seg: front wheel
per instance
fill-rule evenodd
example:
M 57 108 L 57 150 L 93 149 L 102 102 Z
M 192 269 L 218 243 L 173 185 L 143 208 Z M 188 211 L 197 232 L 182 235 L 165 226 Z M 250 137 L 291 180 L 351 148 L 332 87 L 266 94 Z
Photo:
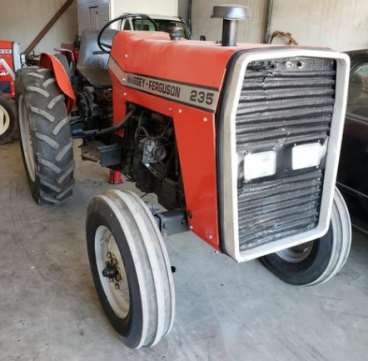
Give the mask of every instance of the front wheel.
M 103 195 L 95 197 L 88 207 L 86 227 L 87 237 L 87 245 L 91 271 L 99 298 L 105 312 L 114 328 L 121 336 L 123 341 L 128 347 L 136 349 L 145 346 L 153 346 L 169 333 L 173 324 L 175 309 L 175 297 L 173 279 L 166 249 L 161 235 L 153 216 L 142 200 L 134 194 L 118 191 L 110 191 Z
M 330 227 L 326 235 L 319 239 L 266 256 L 261 259 L 262 262 L 268 269 L 282 280 L 290 284 L 308 286 L 325 283 L 338 273 L 343 267 L 347 260 L 350 251 L 352 235 L 351 223 L 348 209 L 344 200 L 338 189 L 336 189 L 334 199 Z

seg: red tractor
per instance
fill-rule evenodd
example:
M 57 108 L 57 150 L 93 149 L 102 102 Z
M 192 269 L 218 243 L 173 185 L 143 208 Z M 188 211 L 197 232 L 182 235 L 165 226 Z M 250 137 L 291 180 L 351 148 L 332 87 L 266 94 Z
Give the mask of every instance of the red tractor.
M 88 252 L 94 283 L 107 316 L 128 347 L 153 346 L 169 333 L 174 321 L 175 299 L 172 272 L 162 236 L 189 229 L 216 250 L 226 254 L 238 262 L 260 258 L 266 267 L 283 280 L 293 285 L 312 285 L 325 282 L 340 271 L 348 256 L 351 243 L 351 227 L 349 214 L 342 196 L 335 186 L 344 122 L 350 66 L 348 56 L 324 49 L 247 44 L 236 44 L 237 21 L 248 17 L 245 7 L 217 6 L 213 15 L 224 19 L 222 43 L 182 40 L 174 33 L 121 31 L 107 30 L 111 23 L 123 21 L 124 15 L 108 23 L 99 33 L 89 32 L 82 36 L 76 73 L 69 77 L 70 63 L 66 67 L 52 55 L 43 54 L 39 67 L 22 69 L 17 75 L 16 88 L 23 154 L 33 198 L 39 203 L 59 204 L 73 194 L 74 172 L 72 138 L 83 139 L 82 158 L 96 161 L 113 170 L 119 170 L 144 193 L 155 193 L 165 211 L 152 211 L 137 194 L 114 190 L 95 197 L 89 205 L 86 226 Z
M 14 100 L 15 94 L 15 73 L 21 66 L 21 58 L 18 44 L 14 42 L 5 40 L 0 40 L 0 144 L 4 144 L 10 142 L 16 137 L 17 131 L 17 122 L 15 104 Z

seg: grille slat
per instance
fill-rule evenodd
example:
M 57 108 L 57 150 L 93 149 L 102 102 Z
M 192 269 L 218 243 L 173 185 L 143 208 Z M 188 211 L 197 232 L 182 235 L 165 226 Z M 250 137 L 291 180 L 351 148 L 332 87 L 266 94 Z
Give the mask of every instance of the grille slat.
M 315 201 L 319 200 L 319 195 L 316 191 L 315 193 L 307 197 L 302 197 L 294 199 L 289 199 L 287 198 L 282 201 L 276 203 L 270 204 L 263 204 L 261 208 L 255 209 L 251 208 L 246 211 L 243 207 L 240 220 L 246 219 L 259 218 L 264 216 L 272 212 L 281 208 L 300 206 L 311 203 L 315 204 Z
M 316 142 L 327 138 L 327 134 L 325 133 L 317 133 L 306 135 L 297 136 L 289 137 L 283 139 L 279 139 L 279 144 L 284 146 L 292 144 L 296 144 L 300 142 Z M 267 141 L 252 143 L 238 144 L 238 150 L 244 152 L 245 150 L 250 152 L 254 152 L 263 150 L 266 148 L 268 149 L 274 147 L 277 142 L 273 139 Z M 242 150 L 241 145 L 243 148 Z
M 291 58 L 260 62 L 249 63 L 243 84 L 237 112 L 236 125 L 237 150 L 240 158 L 246 153 L 291 147 L 297 144 L 319 141 L 323 143 L 328 140 L 335 103 L 335 61 L 324 59 L 300 58 Z M 240 248 L 244 250 L 315 228 L 318 222 L 324 174 L 324 169 L 313 168 L 297 171 L 288 170 L 273 177 L 240 184 L 238 192 L 238 213 Z M 302 69 L 289 68 L 287 62 L 304 64 Z
M 247 133 L 250 131 L 258 131 L 277 128 L 281 127 L 292 126 L 296 126 L 313 124 L 320 123 L 320 124 L 327 123 L 331 121 L 331 116 L 322 116 L 318 117 L 304 119 L 288 120 L 283 121 L 263 122 L 256 122 L 244 124 L 241 128 L 237 129 L 237 134 Z
M 334 80 L 326 78 L 291 78 L 265 78 L 261 77 L 258 79 L 246 79 L 246 80 L 242 88 L 243 90 L 254 89 L 268 89 L 283 88 L 287 88 L 296 87 L 294 88 L 314 87 L 328 86 L 332 87 L 334 84 Z
M 318 71 L 308 71 L 310 70 L 305 71 L 301 70 L 294 71 L 286 70 L 280 71 L 273 69 L 265 70 L 259 69 L 261 70 L 248 69 L 246 74 L 244 78 L 245 80 L 253 78 L 264 78 L 270 75 L 270 72 L 273 77 L 283 78 L 288 77 L 300 78 L 311 77 L 330 77 L 334 78 L 336 75 L 336 70 L 326 70 L 318 66 Z
M 313 170 L 315 171 L 307 172 L 274 180 L 266 180 L 260 183 L 248 184 L 244 186 L 242 190 L 246 197 L 248 192 L 262 191 L 263 190 L 272 188 L 279 185 L 310 180 L 314 180 L 322 176 L 321 170 Z M 240 192 L 240 196 L 242 195 Z
M 294 135 L 317 133 L 325 132 L 327 134 L 329 129 L 329 125 L 315 125 L 317 126 L 301 127 L 283 127 L 275 130 L 271 130 L 260 132 L 255 133 L 250 131 L 245 134 L 243 133 L 247 130 L 242 129 L 242 133 L 238 133 L 237 136 L 238 144 L 252 142 L 261 140 L 265 140 L 271 138 L 285 138 L 289 136 Z
M 301 198 L 305 196 L 314 197 L 319 196 L 320 187 L 310 187 L 312 188 L 307 188 L 299 190 L 293 192 L 292 198 L 289 193 L 282 193 L 274 195 L 268 196 L 265 198 L 262 197 L 251 200 L 245 199 L 239 202 L 239 206 L 241 209 L 245 214 L 248 210 L 252 212 L 262 212 L 260 209 L 266 208 L 273 205 L 277 206 L 282 203 L 289 202 L 298 202 Z
M 257 238 L 261 235 L 265 235 L 273 233 L 277 230 L 284 230 L 290 228 L 290 224 L 294 224 L 294 222 L 300 222 L 304 224 L 304 222 L 310 224 L 311 221 L 315 221 L 318 213 L 317 210 L 311 210 L 307 211 L 304 211 L 284 219 L 284 217 L 276 217 L 269 221 L 265 222 L 250 230 L 245 226 L 240 228 L 239 232 L 241 236 L 243 232 L 243 237 L 241 237 L 241 244 L 245 243 L 249 240 Z
M 286 217 L 293 216 L 296 214 L 301 213 L 308 211 L 313 211 L 316 215 L 316 202 L 312 202 L 308 199 L 304 199 L 304 202 L 300 205 L 290 207 L 280 204 L 278 208 L 271 210 L 267 211 L 263 210 L 258 212 L 253 212 L 253 214 L 242 214 L 239 218 L 239 220 L 242 224 L 242 228 L 246 227 L 248 232 L 251 232 L 253 228 L 258 229 L 260 224 L 267 224 L 267 222 Z
M 265 89 L 259 90 L 243 90 L 240 99 L 240 104 L 248 101 L 253 102 L 260 102 L 265 100 L 269 100 L 284 99 L 285 97 L 292 98 L 308 98 L 319 96 L 333 96 L 334 92 L 333 89 L 327 88 L 304 88 L 298 89 L 294 88 L 266 90 Z
M 259 245 L 259 238 L 262 238 L 263 244 L 271 242 L 277 239 L 283 238 L 289 236 L 295 235 L 295 234 L 313 229 L 313 223 L 314 218 L 308 219 L 303 219 L 286 224 L 281 228 L 274 229 L 270 229 L 266 232 L 261 233 L 256 235 L 252 238 L 246 238 L 240 235 L 241 242 L 240 243 L 240 249 L 243 251 L 247 249 L 252 248 Z
M 249 186 L 245 185 L 240 193 L 239 191 L 239 204 L 264 197 L 268 197 L 274 194 L 282 194 L 283 192 L 296 191 L 301 190 L 306 188 L 311 189 L 320 186 L 321 182 L 321 176 L 319 175 L 314 178 L 303 180 L 305 179 L 291 178 L 290 181 L 288 177 L 286 182 L 283 178 L 279 182 L 275 181 L 265 185 L 261 184 L 260 186 L 256 187 Z
M 299 108 L 303 108 L 311 106 L 315 107 L 320 106 L 328 106 L 334 104 L 334 99 L 330 97 L 325 97 L 321 97 L 297 98 L 296 99 L 292 98 L 280 99 L 274 100 L 268 99 L 262 102 L 253 102 L 249 101 L 239 104 L 238 110 L 238 114 L 243 114 L 241 115 L 258 113 L 266 109 L 269 111 Z
M 333 106 L 324 106 L 320 107 L 309 107 L 305 109 L 294 109 L 293 111 L 287 110 L 276 110 L 271 112 L 266 109 L 264 111 L 256 113 L 249 115 L 238 113 L 237 117 L 238 121 L 237 124 L 246 123 L 260 121 L 266 121 L 280 120 L 290 119 L 290 120 L 302 118 L 306 118 L 316 116 L 323 116 L 327 115 L 331 116 L 333 112 Z

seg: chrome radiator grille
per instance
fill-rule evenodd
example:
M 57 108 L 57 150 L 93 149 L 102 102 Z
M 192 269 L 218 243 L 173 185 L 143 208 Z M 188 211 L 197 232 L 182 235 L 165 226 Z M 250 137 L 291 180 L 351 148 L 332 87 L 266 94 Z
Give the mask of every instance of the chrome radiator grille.
M 247 154 L 271 150 L 276 150 L 278 155 L 277 174 L 273 176 L 248 182 L 241 180 L 238 186 L 238 198 L 239 242 L 241 251 L 315 228 L 318 222 L 324 173 L 324 166 L 294 171 L 291 167 L 291 150 L 292 146 L 313 142 L 326 143 L 328 138 L 334 109 L 335 97 L 336 62 L 330 59 L 298 57 L 253 62 L 248 65 L 242 89 L 236 117 L 236 143 L 239 160 Z M 240 175 L 243 166 L 239 164 Z

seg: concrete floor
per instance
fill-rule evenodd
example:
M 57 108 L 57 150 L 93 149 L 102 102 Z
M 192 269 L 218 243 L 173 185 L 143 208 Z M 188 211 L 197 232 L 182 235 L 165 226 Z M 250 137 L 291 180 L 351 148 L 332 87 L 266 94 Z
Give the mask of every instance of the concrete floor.
M 133 351 L 124 347 L 110 326 L 101 309 L 91 280 L 85 247 L 84 222 L 86 205 L 92 196 L 109 188 L 105 181 L 107 171 L 89 163 L 77 164 L 75 197 L 62 207 L 38 207 L 32 200 L 29 193 L 17 143 L 0 147 L 0 361 L 44 361 L 147 360 L 190 361 L 199 360 L 326 361 L 367 360 L 368 348 L 368 239 L 363 234 L 355 232 L 351 257 L 342 273 L 325 285 L 311 288 L 297 288 L 284 284 L 267 271 L 256 261 L 238 265 L 225 256 L 217 254 L 204 244 L 188 234 L 178 235 L 167 242 L 172 264 L 176 266 L 177 317 L 172 333 L 155 348 Z

